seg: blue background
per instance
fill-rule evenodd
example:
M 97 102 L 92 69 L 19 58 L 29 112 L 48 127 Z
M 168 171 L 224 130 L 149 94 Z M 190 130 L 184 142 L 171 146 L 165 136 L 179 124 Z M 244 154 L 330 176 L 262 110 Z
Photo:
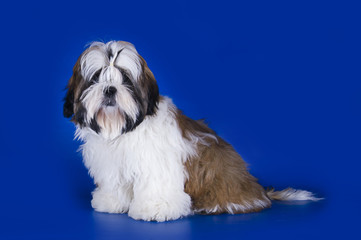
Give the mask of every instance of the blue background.
M 182 1 L 82 1 L 21 1 L 2 3 L 0 14 L 1 34 L 0 161 L 0 239 L 266 239 L 353 239 L 360 238 L 359 228 L 361 221 L 360 193 L 361 95 L 360 6 L 354 1 Z M 301 204 L 275 203 L 272 208 L 256 214 L 207 216 L 194 216 L 167 223 L 151 223 L 133 220 L 125 215 L 112 215 L 93 212 L 90 205 L 93 184 L 82 162 L 80 153 L 75 152 L 80 143 L 73 140 L 74 126 L 62 116 L 62 99 L 65 95 L 64 88 L 72 73 L 72 67 L 86 44 L 95 40 L 124 40 L 132 42 L 147 61 L 157 80 L 162 94 L 172 97 L 177 106 L 193 119 L 206 118 L 209 125 L 234 146 L 249 164 L 251 173 L 265 186 L 274 185 L 278 190 L 289 186 L 313 191 L 326 200 L 315 203 Z

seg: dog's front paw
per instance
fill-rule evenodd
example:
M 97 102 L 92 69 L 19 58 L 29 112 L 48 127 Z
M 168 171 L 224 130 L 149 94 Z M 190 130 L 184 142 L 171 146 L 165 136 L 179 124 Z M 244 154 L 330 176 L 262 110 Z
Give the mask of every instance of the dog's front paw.
M 129 207 L 125 205 L 122 205 L 120 199 L 114 194 L 107 192 L 106 192 L 99 190 L 95 190 L 92 194 L 93 196 L 93 200 L 92 198 L 91 204 L 94 209 L 99 212 L 116 213 L 123 213 L 127 212 Z
M 134 219 L 139 220 L 152 221 L 156 221 L 161 222 L 171 220 L 175 220 L 184 216 L 191 214 L 191 201 L 188 195 L 184 194 L 182 201 L 173 202 L 169 201 L 165 201 L 164 199 L 151 200 L 139 201 L 139 200 L 132 203 L 129 209 L 128 215 Z

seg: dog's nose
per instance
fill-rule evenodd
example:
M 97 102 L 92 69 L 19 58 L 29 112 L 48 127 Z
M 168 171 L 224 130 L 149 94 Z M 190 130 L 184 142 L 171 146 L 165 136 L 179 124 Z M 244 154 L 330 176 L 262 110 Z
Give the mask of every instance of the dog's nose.
M 116 94 L 117 90 L 115 87 L 111 86 L 107 88 L 104 90 L 104 92 L 105 96 L 110 97 L 112 97 Z

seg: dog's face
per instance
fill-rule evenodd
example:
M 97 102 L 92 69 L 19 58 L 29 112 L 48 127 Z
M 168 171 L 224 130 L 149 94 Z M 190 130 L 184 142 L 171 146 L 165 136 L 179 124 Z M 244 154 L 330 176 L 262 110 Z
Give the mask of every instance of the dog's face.
M 156 111 L 159 98 L 158 86 L 154 77 L 143 58 L 139 55 L 132 44 L 125 42 L 116 42 L 113 41 L 106 43 L 95 42 L 81 54 L 73 69 L 73 74 L 68 83 L 63 112 L 65 117 L 70 118 L 80 129 L 87 128 L 100 135 L 108 139 L 113 139 L 120 135 L 133 130 L 142 122 L 146 115 L 153 115 Z

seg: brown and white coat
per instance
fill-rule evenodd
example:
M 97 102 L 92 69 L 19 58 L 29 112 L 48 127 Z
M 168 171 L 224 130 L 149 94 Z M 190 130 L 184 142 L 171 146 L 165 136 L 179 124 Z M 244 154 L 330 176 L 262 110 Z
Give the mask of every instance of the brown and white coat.
M 159 96 L 157 82 L 145 61 L 137 52 L 132 44 L 125 42 L 112 42 L 105 43 L 94 42 L 79 58 L 73 69 L 73 75 L 69 81 L 64 106 L 64 116 L 69 118 L 77 125 L 76 136 L 84 142 L 81 147 L 84 162 L 97 186 L 93 193 L 92 205 L 96 211 L 115 213 L 126 213 L 135 219 L 162 221 L 175 219 L 195 213 L 208 214 L 256 212 L 271 206 L 271 199 L 286 200 L 316 200 L 309 191 L 287 189 L 280 192 L 266 191 L 247 170 L 246 164 L 232 146 L 219 137 L 203 122 L 190 119 L 181 113 L 168 97 Z

